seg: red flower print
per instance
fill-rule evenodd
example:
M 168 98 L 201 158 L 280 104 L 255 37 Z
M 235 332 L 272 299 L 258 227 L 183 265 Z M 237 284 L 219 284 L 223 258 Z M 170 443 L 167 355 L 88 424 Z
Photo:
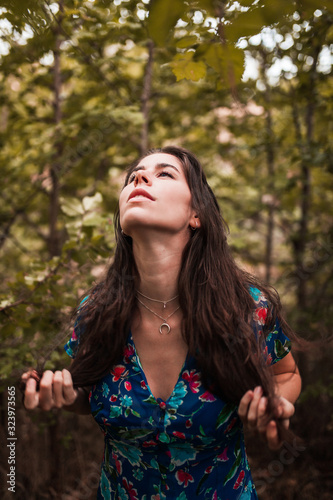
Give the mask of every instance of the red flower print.
M 191 370 L 190 372 L 187 370 L 183 372 L 182 378 L 185 380 L 189 383 L 190 390 L 194 393 L 196 393 L 199 391 L 199 387 L 201 386 L 200 378 L 200 374 L 195 370 Z
M 268 310 L 266 307 L 260 307 L 256 309 L 254 313 L 254 320 L 260 325 L 264 325 L 266 321 Z
M 142 446 L 145 447 L 149 447 L 156 446 L 157 443 L 153 440 L 149 440 L 151 441 L 146 441 L 142 443 Z
M 72 333 L 72 335 L 71 339 L 73 340 L 77 340 L 78 338 L 76 334 L 75 329 L 74 329 Z
M 132 389 L 132 386 L 130 382 L 126 381 L 124 385 L 125 385 L 126 390 L 129 391 Z
M 122 464 L 118 459 L 118 455 L 116 453 L 112 452 L 112 457 L 115 462 L 116 468 L 117 471 L 119 475 L 122 474 Z
M 244 470 L 242 470 L 239 474 L 237 479 L 233 487 L 234 490 L 238 489 L 241 485 L 243 481 L 245 474 Z
M 218 500 L 217 494 L 217 490 L 215 490 L 213 494 L 212 500 Z
M 175 436 L 182 439 L 185 439 L 185 434 L 181 432 L 175 431 L 173 433 L 174 437 Z
M 140 383 L 141 388 L 146 389 L 147 389 L 147 386 L 144 380 L 143 379 Z
M 129 495 L 130 500 L 138 500 L 137 494 L 138 494 L 136 489 L 134 488 L 133 487 L 133 483 L 129 482 L 126 478 L 123 478 L 123 485 L 128 493 Z
M 179 486 L 180 485 L 184 483 L 184 487 L 187 487 L 189 482 L 194 482 L 194 480 L 193 476 L 183 470 L 178 470 L 176 473 L 176 478 L 178 482 Z
M 110 400 L 112 402 L 118 401 L 117 400 L 117 396 L 115 395 L 111 395 Z
M 191 421 L 193 420 L 188 419 L 185 424 L 186 428 L 190 428 L 191 427 L 193 422 Z
M 266 346 L 264 352 L 264 356 L 266 359 L 266 363 L 267 365 L 271 365 L 272 363 L 272 355 L 270 354 L 268 354 L 268 346 Z
M 225 433 L 229 432 L 234 426 L 237 420 L 237 417 L 234 417 L 230 423 L 227 427 L 224 432 Z
M 210 466 L 206 468 L 205 473 L 206 474 L 210 474 L 212 472 L 213 468 L 213 466 Z
M 131 345 L 129 344 L 125 346 L 124 353 L 124 361 L 125 363 L 129 363 L 129 357 L 133 355 L 135 351 L 134 352 L 134 347 Z
M 228 461 L 229 459 L 227 455 L 228 447 L 226 447 L 221 454 L 217 456 L 217 460 L 224 462 L 224 461 Z
M 117 382 L 121 377 L 124 374 L 125 370 L 125 366 L 121 365 L 116 365 L 111 372 L 111 373 L 113 376 L 112 380 L 113 382 Z
M 206 391 L 200 396 L 199 397 L 200 400 L 204 402 L 212 402 L 216 400 L 216 399 L 213 395 L 213 394 L 208 391 Z

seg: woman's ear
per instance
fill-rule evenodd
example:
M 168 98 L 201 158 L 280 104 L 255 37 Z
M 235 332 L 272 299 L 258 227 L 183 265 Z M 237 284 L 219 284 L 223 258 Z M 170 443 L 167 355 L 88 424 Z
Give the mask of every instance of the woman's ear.
M 200 220 L 198 216 L 199 215 L 193 215 L 191 219 L 189 224 L 191 229 L 194 230 L 199 229 L 201 225 Z

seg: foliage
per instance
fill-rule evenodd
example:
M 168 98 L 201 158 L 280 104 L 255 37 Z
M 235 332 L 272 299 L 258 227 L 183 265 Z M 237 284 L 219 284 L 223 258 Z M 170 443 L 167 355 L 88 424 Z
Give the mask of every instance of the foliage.
M 317 2 L 305 1 L 298 10 L 291 2 L 219 2 L 211 0 L 187 2 L 156 0 L 148 4 L 129 1 L 112 3 L 68 1 L 50 4 L 32 1 L 23 6 L 20 2 L 5 3 L 1 11 L 1 18 L 8 21 L 2 40 L 8 51 L 1 59 L 1 173 L 6 182 L 0 201 L 2 227 L 1 308 L 3 362 L 0 369 L 2 380 L 46 357 L 46 345 L 54 345 L 60 329 L 64 338 L 68 333 L 61 326 L 81 292 L 89 286 L 113 251 L 112 221 L 124 169 L 140 150 L 145 119 L 142 104 L 148 61 L 148 36 L 154 39 L 152 88 L 149 93 L 149 144 L 179 143 L 194 149 L 205 164 L 208 175 L 232 230 L 232 246 L 244 265 L 261 269 L 266 246 L 267 219 L 270 208 L 274 206 L 274 284 L 279 282 L 290 304 L 297 303 L 297 288 L 300 280 L 308 285 L 309 316 L 316 330 L 319 324 L 326 328 L 332 315 L 330 309 L 331 283 L 327 280 L 332 260 L 332 229 L 331 216 L 332 154 L 328 135 L 331 112 L 329 105 L 331 94 L 327 71 L 321 71 L 318 63 L 320 54 L 330 46 L 332 13 L 327 8 L 313 14 Z M 311 172 L 307 234 L 301 235 L 303 172 L 306 165 Z M 258 80 L 241 81 L 244 57 L 251 57 L 259 68 Z M 291 69 L 282 71 L 275 81 L 268 75 L 279 61 L 287 61 Z M 266 158 L 270 148 L 275 150 L 274 171 L 270 176 Z M 64 363 L 60 349 L 47 364 L 53 368 Z M 306 238 L 301 255 L 295 254 L 299 237 Z M 310 142 L 306 138 L 310 111 L 313 131 Z M 267 122 L 269 112 L 273 125 L 268 131 Z M 301 258 L 301 269 L 295 260 Z M 314 109 L 309 111 L 310 98 Z

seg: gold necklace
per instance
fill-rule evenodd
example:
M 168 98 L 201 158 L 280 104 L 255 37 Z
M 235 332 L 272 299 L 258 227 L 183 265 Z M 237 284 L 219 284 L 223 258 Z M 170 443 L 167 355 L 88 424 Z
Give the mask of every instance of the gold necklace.
M 160 300 L 151 298 L 145 295 L 141 292 L 138 290 L 137 289 L 137 293 L 143 297 L 151 301 L 161 303 L 163 304 L 163 308 L 165 309 L 167 304 L 172 301 L 179 297 L 179 295 L 177 295 L 174 297 L 170 299 L 165 301 L 166 300 Z M 162 317 L 161 319 L 163 319 Z
M 159 328 L 159 332 L 162 336 L 163 332 L 162 330 L 164 326 L 167 329 L 166 334 L 169 334 L 171 330 L 171 328 L 167 321 L 174 313 L 180 309 L 180 306 L 179 306 L 170 314 L 165 318 L 164 318 L 160 315 L 151 309 L 145 304 L 137 297 L 137 299 L 142 306 L 152 313 L 157 317 L 163 320 L 163 322 L 160 326 Z M 159 301 L 163 303 L 165 302 L 163 301 Z M 173 300 L 175 299 L 170 299 L 170 301 Z

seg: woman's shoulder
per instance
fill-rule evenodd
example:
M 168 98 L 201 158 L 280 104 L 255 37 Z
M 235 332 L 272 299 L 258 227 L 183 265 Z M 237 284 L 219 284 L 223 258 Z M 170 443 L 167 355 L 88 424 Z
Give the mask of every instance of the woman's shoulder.
M 266 304 L 268 307 L 268 301 L 264 293 L 260 289 L 252 285 L 248 287 L 248 288 L 250 295 L 255 303 L 256 304 Z

